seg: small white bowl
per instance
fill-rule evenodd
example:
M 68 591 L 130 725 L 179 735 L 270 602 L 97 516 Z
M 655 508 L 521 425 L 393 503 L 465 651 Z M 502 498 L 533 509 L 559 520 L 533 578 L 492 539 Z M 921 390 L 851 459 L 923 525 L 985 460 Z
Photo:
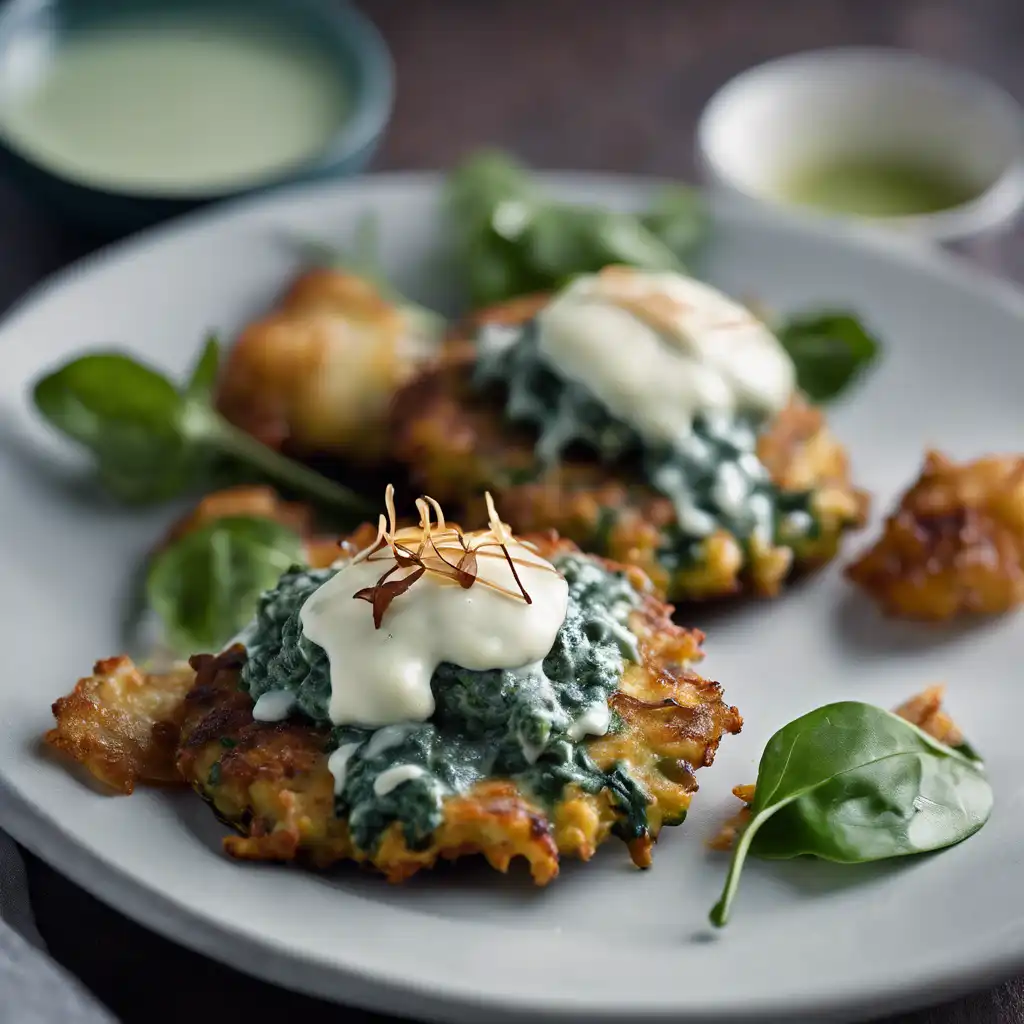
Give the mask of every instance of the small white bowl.
M 712 97 L 701 117 L 696 134 L 701 171 L 708 184 L 751 198 L 815 215 L 828 216 L 783 194 L 786 181 L 809 166 L 856 158 L 898 160 L 935 168 L 975 189 L 970 201 L 936 212 L 900 217 L 840 217 L 930 242 L 951 243 L 981 236 L 1009 226 L 1024 206 L 1024 111 L 1007 93 L 980 76 L 907 51 L 881 48 L 837 48 L 803 53 L 759 65 L 733 78 Z

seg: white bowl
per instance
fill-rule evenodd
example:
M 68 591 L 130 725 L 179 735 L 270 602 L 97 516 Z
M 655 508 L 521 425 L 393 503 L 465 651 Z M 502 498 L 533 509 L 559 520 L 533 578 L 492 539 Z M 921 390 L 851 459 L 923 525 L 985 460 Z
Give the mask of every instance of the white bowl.
M 932 213 L 898 217 L 840 217 L 926 241 L 943 243 L 961 241 L 1010 226 L 1024 204 L 1024 111 L 1007 93 L 978 75 L 902 50 L 878 48 L 839 48 L 803 53 L 759 65 L 735 77 L 713 96 L 701 116 L 696 135 L 702 174 L 709 184 L 757 201 L 788 205 L 810 215 L 824 215 L 784 195 L 784 182 L 809 165 L 858 157 L 908 161 L 939 169 L 976 190 L 968 202 Z

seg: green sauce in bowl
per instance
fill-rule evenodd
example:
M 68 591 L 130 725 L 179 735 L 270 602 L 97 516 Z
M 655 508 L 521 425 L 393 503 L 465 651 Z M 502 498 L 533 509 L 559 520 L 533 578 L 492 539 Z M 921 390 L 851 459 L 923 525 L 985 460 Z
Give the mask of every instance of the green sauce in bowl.
M 788 200 L 835 213 L 874 217 L 898 217 L 933 213 L 959 206 L 976 197 L 979 189 L 942 168 L 925 164 L 882 159 L 855 158 L 847 160 L 811 165 L 800 170 L 783 183 L 781 192 Z

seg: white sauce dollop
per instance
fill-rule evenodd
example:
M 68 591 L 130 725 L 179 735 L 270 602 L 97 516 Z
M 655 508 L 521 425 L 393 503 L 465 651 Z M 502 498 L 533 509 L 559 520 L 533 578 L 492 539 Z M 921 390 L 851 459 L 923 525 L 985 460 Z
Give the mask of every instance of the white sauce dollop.
M 348 763 L 362 744 L 361 741 L 340 745 L 328 757 L 328 768 L 334 779 L 334 793 L 339 796 L 343 792 L 347 776 Z
M 331 677 L 330 720 L 337 725 L 349 724 L 372 728 L 428 719 L 435 709 L 430 680 L 439 664 L 446 661 L 470 670 L 516 669 L 542 660 L 549 652 L 566 616 L 569 590 L 563 576 L 531 548 L 512 538 L 504 524 L 497 523 L 531 603 L 525 601 L 501 548 L 490 541 L 495 529 L 465 535 L 465 542 L 476 550 L 476 582 L 467 589 L 437 572 L 428 571 L 390 603 L 376 629 L 371 605 L 353 595 L 378 583 L 383 574 L 398 565 L 391 547 L 364 551 L 309 597 L 300 612 L 304 635 L 328 654 Z M 456 563 L 463 549 L 454 528 L 445 527 L 443 521 L 433 528 L 433 541 Z M 397 540 L 407 550 L 417 550 L 422 528 L 394 531 L 393 505 L 389 493 L 390 533 L 381 524 L 381 535 Z M 400 581 L 415 570 L 404 566 L 390 574 L 387 581 Z
M 574 741 L 581 741 L 586 735 L 602 736 L 607 733 L 611 722 L 611 710 L 607 700 L 599 700 L 586 709 L 572 724 L 567 731 L 569 738 Z
M 264 693 L 258 698 L 253 707 L 252 716 L 255 721 L 266 722 L 276 722 L 285 720 L 292 710 L 296 702 L 294 693 L 286 690 L 272 690 Z
M 632 426 L 645 440 L 675 444 L 691 434 L 694 418 L 701 413 L 750 411 L 770 417 L 785 408 L 795 388 L 795 366 L 774 334 L 747 309 L 710 286 L 680 274 L 644 272 L 613 266 L 598 274 L 582 276 L 560 293 L 538 316 L 540 354 L 563 376 L 586 387 L 612 414 Z

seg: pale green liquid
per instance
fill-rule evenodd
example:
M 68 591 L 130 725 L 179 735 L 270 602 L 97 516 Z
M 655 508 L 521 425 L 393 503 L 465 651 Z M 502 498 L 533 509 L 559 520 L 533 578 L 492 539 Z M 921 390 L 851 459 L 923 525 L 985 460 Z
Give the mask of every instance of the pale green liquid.
M 221 191 L 271 177 L 316 157 L 345 120 L 348 108 L 346 88 L 338 68 L 313 44 L 240 22 L 206 20 L 200 15 L 187 20 L 157 20 L 99 30 L 70 40 L 41 79 L 24 87 L 0 113 L 0 128 L 12 146 L 33 160 L 66 177 L 112 190 L 172 194 Z
M 838 213 L 877 217 L 914 215 L 932 213 L 963 204 L 977 195 L 977 189 L 938 168 L 908 163 L 852 160 L 809 167 L 792 176 L 783 186 L 782 193 L 793 201 Z

